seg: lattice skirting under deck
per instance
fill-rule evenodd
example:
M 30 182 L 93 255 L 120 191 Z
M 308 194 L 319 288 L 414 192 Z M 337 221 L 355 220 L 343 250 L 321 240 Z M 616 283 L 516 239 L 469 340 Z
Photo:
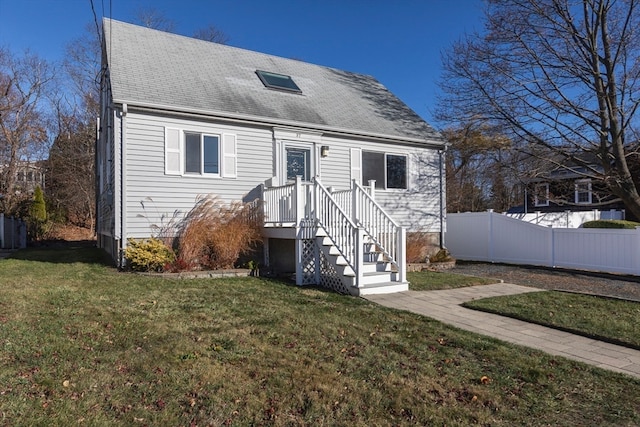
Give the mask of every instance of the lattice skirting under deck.
M 318 254 L 319 251 L 317 247 L 314 239 L 302 239 L 302 285 L 311 285 L 316 284 L 316 273 Z
M 349 294 L 348 290 L 333 266 L 319 249 L 315 238 L 302 240 L 302 285 L 319 285 L 339 293 L 345 294 Z M 320 269 L 319 275 L 320 283 L 317 283 L 316 272 L 317 267 Z
M 320 264 L 321 268 L 320 277 L 320 284 L 321 286 L 332 290 L 339 293 L 345 294 L 349 294 L 349 290 L 347 288 L 343 283 L 340 276 L 336 271 L 333 265 L 329 262 L 321 251 L 319 251 L 320 255 Z

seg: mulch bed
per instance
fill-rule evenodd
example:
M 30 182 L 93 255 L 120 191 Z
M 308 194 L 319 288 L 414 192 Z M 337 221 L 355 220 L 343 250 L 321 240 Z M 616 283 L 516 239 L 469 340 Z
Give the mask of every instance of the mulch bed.
M 605 296 L 629 300 L 640 301 L 640 277 L 578 271 L 562 269 L 554 269 L 550 268 L 474 262 L 464 262 L 458 261 L 456 265 L 450 272 L 454 273 L 499 279 L 509 283 L 551 290 L 558 290 Z

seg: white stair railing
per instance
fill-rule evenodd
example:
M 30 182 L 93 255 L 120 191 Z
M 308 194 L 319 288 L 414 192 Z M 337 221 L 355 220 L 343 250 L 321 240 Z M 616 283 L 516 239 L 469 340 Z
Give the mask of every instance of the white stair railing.
M 353 222 L 355 219 L 351 217 L 352 209 L 352 202 L 353 198 L 352 193 L 352 189 L 346 189 L 348 190 L 331 191 L 331 196 L 335 201 L 342 209 L 345 212 L 350 215 Z M 332 188 L 327 188 L 330 190 Z
M 315 233 L 316 225 L 323 228 L 332 243 L 356 275 L 356 283 L 360 286 L 364 248 L 364 234 L 368 235 L 372 242 L 383 255 L 386 261 L 394 265 L 397 270 L 397 281 L 406 282 L 406 230 L 398 225 L 382 208 L 375 200 L 373 182 L 369 191 L 354 181 L 352 189 L 331 193 L 317 178 L 311 183 L 304 183 L 298 178 L 295 183 L 283 186 L 263 189 L 264 213 L 265 226 L 289 226 L 300 227 L 304 238 L 311 238 L 311 233 Z
M 356 274 L 358 279 L 356 283 L 360 283 L 360 275 L 362 260 L 362 244 L 357 225 L 352 221 L 350 217 L 336 202 L 333 198 L 331 193 L 317 180 L 314 180 L 315 204 L 315 216 L 319 226 L 322 227 L 333 244 Z
M 262 192 L 263 196 L 264 220 L 265 224 L 283 224 L 287 223 L 295 224 L 297 215 L 296 211 L 297 207 L 295 184 L 289 184 L 282 186 L 263 188 Z
M 375 200 L 372 194 L 374 194 L 375 183 L 373 181 L 370 187 L 371 194 L 361 186 L 354 179 L 352 189 L 352 198 L 351 205 L 353 221 L 359 226 L 363 228 L 383 254 L 386 260 L 393 264 L 398 271 L 398 281 L 402 282 L 406 282 L 406 230 L 398 225 L 384 210 Z

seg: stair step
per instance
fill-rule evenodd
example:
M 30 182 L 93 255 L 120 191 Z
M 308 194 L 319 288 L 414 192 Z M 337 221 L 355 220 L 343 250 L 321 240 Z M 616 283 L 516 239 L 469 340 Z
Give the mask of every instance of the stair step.
M 365 243 L 363 244 L 364 252 L 367 253 L 378 253 L 376 244 L 372 242 L 370 243 Z
M 395 293 L 400 292 L 405 292 L 409 290 L 409 282 L 382 282 L 384 283 L 379 283 L 367 285 L 359 288 L 354 288 L 351 293 L 358 296 L 366 295 L 383 294 Z
M 361 285 L 368 285 L 393 281 L 395 275 L 390 272 L 369 272 L 362 275 L 361 281 Z
M 336 256 L 340 254 L 338 248 L 333 245 L 323 245 L 326 246 L 329 248 L 329 254 L 332 255 Z
M 340 255 L 335 255 L 335 264 L 339 266 L 347 266 L 348 264 L 347 259 Z
M 366 252 L 363 254 L 363 258 L 365 262 L 373 263 L 378 262 L 384 262 L 384 258 L 383 254 L 379 253 L 371 252 L 373 253 L 366 253 Z
M 351 277 L 355 277 L 356 275 L 354 270 L 349 266 L 344 266 L 341 273 L 343 276 Z M 338 272 L 339 273 L 340 275 L 340 272 Z
M 325 235 L 326 236 L 320 236 L 322 239 L 321 244 L 324 246 L 333 246 L 333 242 L 332 241 L 329 237 Z
M 380 272 L 391 272 L 392 270 L 390 263 L 380 262 L 367 262 L 365 261 L 363 265 L 363 273 Z
M 357 278 L 354 270 L 348 264 L 347 260 L 334 245 L 331 239 L 323 228 L 318 228 L 316 235 L 316 242 L 326 258 L 333 266 L 337 275 L 341 278 L 342 283 L 349 289 L 351 294 L 356 295 L 383 294 L 408 291 L 408 282 L 397 282 L 398 274 L 391 263 L 385 260 L 385 256 L 379 252 L 377 246 L 370 237 L 365 236 L 365 242 L 362 247 L 364 264 L 361 279 Z

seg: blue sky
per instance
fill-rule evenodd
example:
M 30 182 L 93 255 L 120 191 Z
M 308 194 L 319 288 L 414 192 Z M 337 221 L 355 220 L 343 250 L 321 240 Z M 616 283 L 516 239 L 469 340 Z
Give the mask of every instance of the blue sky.
M 93 0 L 98 20 L 103 16 L 134 23 L 138 10 L 153 8 L 162 12 L 176 23 L 175 32 L 190 36 L 196 30 L 212 24 L 228 35 L 230 45 L 374 76 L 425 119 L 432 122 L 430 109 L 434 107 L 440 70 L 440 53 L 465 33 L 482 29 L 482 0 L 219 0 Z M 61 60 L 67 43 L 83 34 L 87 25 L 94 22 L 90 0 L 0 0 L 0 44 L 18 54 L 27 49 L 49 60 Z

